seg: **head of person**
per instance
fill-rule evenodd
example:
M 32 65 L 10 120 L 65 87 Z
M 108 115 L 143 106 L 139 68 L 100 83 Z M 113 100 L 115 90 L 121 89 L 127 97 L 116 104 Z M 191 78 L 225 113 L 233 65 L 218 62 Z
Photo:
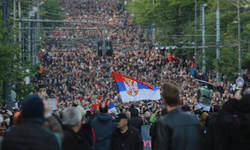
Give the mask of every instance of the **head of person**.
M 76 108 L 81 112 L 82 118 L 81 122 L 84 122 L 85 118 L 85 112 L 84 108 L 80 105 L 79 104 Z
M 80 111 L 81 110 L 79 110 L 75 107 L 68 107 L 64 109 L 63 116 L 63 123 L 68 126 L 69 126 L 76 132 L 78 132 L 79 131 L 81 127 L 82 115 Z
M 130 111 L 126 111 L 126 115 L 128 119 L 129 118 L 131 117 L 131 112 Z
M 4 121 L 0 124 L 0 137 L 3 137 L 5 133 L 5 132 L 8 127 L 7 123 Z
M 44 103 L 40 96 L 36 95 L 31 95 L 22 102 L 22 109 L 21 114 L 19 114 L 18 118 L 20 117 L 24 120 L 22 121 L 33 119 L 39 120 L 42 124 L 45 120 L 44 111 L 45 111 L 44 107 Z
M 119 113 L 116 117 L 115 119 L 117 127 L 117 128 L 122 129 L 123 129 L 128 126 L 128 119 L 126 115 L 127 114 L 122 113 Z
M 146 111 L 144 116 L 145 116 L 146 119 L 150 119 L 150 112 L 148 111 Z
M 99 111 L 98 110 L 94 110 L 93 112 L 93 116 L 94 118 L 98 118 Z
M 108 109 L 109 111 L 108 106 L 106 103 L 101 103 L 103 104 L 100 104 L 99 108 L 99 112 L 102 113 L 108 113 Z
M 190 107 L 187 105 L 185 105 L 181 107 L 181 109 L 183 112 L 190 113 L 191 111 Z
M 174 85 L 170 83 L 165 83 L 162 88 L 162 101 L 163 103 L 166 107 L 167 111 L 169 111 L 168 109 L 175 107 L 177 107 L 179 103 L 179 93 L 180 93 L 178 88 Z
M 39 85 L 39 90 L 38 94 L 41 99 L 44 99 L 47 95 L 45 87 L 45 85 L 41 83 Z
M 143 113 L 141 116 L 142 120 L 145 120 L 145 115 Z
M 213 112 L 219 113 L 220 111 L 220 106 L 218 105 L 214 105 L 213 108 Z

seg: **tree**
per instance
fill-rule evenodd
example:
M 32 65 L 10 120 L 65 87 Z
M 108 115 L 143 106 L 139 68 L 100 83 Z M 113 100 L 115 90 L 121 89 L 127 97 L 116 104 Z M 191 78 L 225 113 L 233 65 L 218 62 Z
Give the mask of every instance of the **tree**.
M 7 42 L 10 40 L 8 39 L 13 39 L 14 32 L 17 35 L 17 31 L 11 27 L 7 28 L 2 27 L 4 23 L 2 20 L 2 12 L 0 12 L 0 65 L 0 97 L 0 105 L 2 105 L 4 101 L 2 96 L 3 94 L 3 85 L 4 81 L 11 81 L 11 85 L 12 89 L 16 92 L 17 96 L 17 100 L 21 101 L 26 96 L 32 92 L 33 88 L 34 87 L 30 84 L 22 86 L 24 87 L 19 86 L 24 80 L 24 78 L 29 76 L 32 77 L 34 73 L 36 73 L 35 67 L 37 67 L 38 66 L 32 65 L 31 61 L 35 58 L 32 58 L 28 61 L 22 60 L 22 55 L 31 55 L 29 54 L 25 54 L 22 49 L 19 48 L 19 43 L 13 43 Z M 26 91 L 25 96 L 22 91 Z M 25 70 L 29 69 L 30 71 L 28 72 Z M 16 84 L 17 86 L 19 88 L 16 88 Z
M 141 1 L 136 1 L 128 3 L 128 10 L 130 13 L 134 13 L 133 20 L 139 24 L 141 28 L 150 29 L 154 25 L 156 32 L 156 39 L 163 45 L 175 45 L 179 47 L 186 46 L 194 46 L 194 39 L 195 21 L 195 1 L 175 0 L 176 1 L 168 0 L 154 0 L 154 5 L 152 0 L 143 0 Z M 206 48 L 206 66 L 208 70 L 219 69 L 225 73 L 228 78 L 231 82 L 235 82 L 235 72 L 238 72 L 238 46 L 237 48 L 238 40 L 238 28 L 236 22 L 238 17 L 237 8 L 227 0 L 220 0 L 220 34 L 221 36 L 219 45 L 224 46 L 223 48 L 220 48 L 221 52 L 220 59 L 221 63 L 217 66 L 216 65 L 217 60 L 216 57 L 216 48 Z M 249 8 L 244 8 L 246 2 L 240 1 L 242 6 L 241 11 L 241 34 L 242 66 L 244 68 L 250 68 L 250 50 L 249 46 L 250 28 Z M 201 35 L 200 20 L 200 5 L 208 4 L 205 10 L 205 31 L 206 35 L 216 35 L 216 15 L 217 3 L 213 0 L 202 0 L 197 2 L 197 35 Z M 173 52 L 179 55 L 194 56 L 194 49 L 178 49 Z M 205 46 L 216 45 L 216 36 L 205 36 L 206 41 Z M 200 68 L 201 68 L 203 56 L 201 49 L 198 49 L 199 58 L 198 62 Z M 202 45 L 202 36 L 196 37 L 198 47 Z M 236 47 L 231 48 L 227 45 L 236 45 Z M 226 58 L 233 58 L 231 61 Z M 230 66 L 234 68 L 229 68 Z
M 44 17 L 44 19 L 51 20 L 61 20 L 65 19 L 66 15 L 66 12 L 64 12 L 62 6 L 60 5 L 58 0 L 45 0 L 43 5 L 42 6 L 42 10 L 43 10 L 42 14 Z M 48 23 L 44 23 L 44 25 L 48 26 L 49 25 Z M 53 23 L 53 25 L 58 25 L 58 23 Z

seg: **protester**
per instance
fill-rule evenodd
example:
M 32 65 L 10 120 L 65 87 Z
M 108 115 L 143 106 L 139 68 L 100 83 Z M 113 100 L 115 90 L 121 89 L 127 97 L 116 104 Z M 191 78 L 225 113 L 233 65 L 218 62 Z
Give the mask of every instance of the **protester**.
M 143 121 L 143 125 L 149 125 L 149 123 L 145 117 L 145 115 L 143 114 L 139 117 L 141 117 Z
M 126 115 L 128 119 L 131 117 L 131 112 L 130 111 L 126 111 Z
M 106 103 L 102 103 L 99 107 L 100 114 L 99 112 L 98 116 L 97 114 L 98 118 L 95 118 L 92 122 L 92 127 L 94 130 L 96 138 L 95 145 L 94 143 L 95 150 L 105 150 L 109 149 L 110 137 L 111 134 L 116 127 L 116 126 L 115 122 L 111 122 L 114 120 L 111 114 L 108 114 L 108 106 Z
M 150 130 L 149 134 L 151 137 L 151 142 L 152 150 L 154 150 L 156 137 L 157 134 L 156 123 L 160 118 L 157 118 L 154 123 L 150 126 Z M 166 113 L 167 115 L 167 112 L 165 108 L 163 110 L 162 108 L 162 113 L 161 113 L 163 117 Z
M 32 95 L 27 98 L 22 104 L 22 111 L 20 116 L 21 123 L 7 133 L 2 142 L 1 150 L 11 150 L 15 149 L 24 150 L 30 149 L 35 150 L 41 149 L 54 150 L 60 150 L 60 145 L 61 141 L 59 137 L 60 136 L 57 136 L 49 130 L 43 127 L 43 124 L 48 114 L 44 115 L 45 110 L 43 102 L 41 98 L 35 95 Z
M 212 115 L 207 117 L 205 126 L 207 123 L 207 131 L 205 143 L 205 146 L 207 150 L 222 150 L 224 149 L 222 144 L 224 143 L 222 141 L 221 143 L 221 138 L 223 135 L 223 131 L 218 123 L 217 118 L 218 115 L 220 111 L 220 106 L 216 105 L 213 108 L 213 113 Z
M 110 146 L 109 150 L 119 150 L 117 149 L 126 150 L 143 150 L 143 143 L 140 132 L 135 128 L 130 125 L 128 125 L 128 119 L 126 115 L 127 114 L 121 113 L 119 114 L 118 114 L 115 120 L 116 122 L 117 127 L 113 132 L 110 137 Z
M 197 109 L 200 85 L 197 83 L 196 79 L 204 80 L 207 75 L 207 81 L 214 84 L 214 96 L 211 101 L 211 106 L 216 105 L 221 105 L 229 99 L 235 91 L 236 86 L 229 82 L 225 75 L 221 74 L 221 84 L 216 83 L 216 70 L 209 70 L 207 74 L 201 71 L 198 65 L 196 70 L 193 58 L 177 56 L 170 52 L 167 57 L 159 50 L 153 49 L 151 45 L 158 46 L 157 40 L 151 41 L 145 37 L 143 31 L 137 26 L 132 24 L 131 15 L 125 8 L 120 0 L 103 0 L 98 2 L 86 0 L 82 1 L 75 0 L 71 1 L 60 1 L 60 3 L 67 15 L 65 20 L 69 21 L 76 20 L 90 22 L 85 24 L 71 23 L 65 23 L 58 26 L 66 28 L 91 28 L 94 30 L 78 30 L 56 29 L 46 31 L 46 37 L 42 46 L 39 57 L 40 64 L 42 69 L 38 71 L 38 78 L 44 86 L 47 91 L 49 98 L 57 98 L 58 110 L 54 111 L 61 116 L 65 108 L 70 107 L 76 104 L 84 106 L 86 116 L 85 123 L 92 124 L 93 117 L 96 124 L 106 125 L 110 123 L 110 119 L 106 122 L 101 120 L 108 117 L 100 115 L 101 119 L 96 117 L 100 116 L 98 110 L 92 110 L 92 104 L 99 104 L 108 101 L 113 103 L 117 112 L 125 112 L 129 120 L 133 109 L 139 110 L 135 120 L 143 120 L 144 122 L 150 122 L 150 118 L 155 118 L 151 121 L 154 122 L 160 115 L 159 113 L 153 114 L 158 108 L 162 108 L 161 102 L 144 100 L 135 102 L 123 103 L 120 96 L 112 75 L 113 71 L 126 75 L 153 86 L 160 88 L 165 83 L 172 83 L 180 88 L 180 94 L 181 105 L 187 113 L 196 113 Z M 94 24 L 89 23 L 94 22 L 100 23 L 108 29 L 105 34 L 106 40 L 111 40 L 113 44 L 113 51 L 112 56 L 97 56 L 97 41 L 103 41 L 103 33 L 101 28 Z M 116 126 L 112 124 L 110 128 L 102 126 L 100 130 L 96 125 L 95 127 L 97 131 L 96 135 L 97 145 L 95 142 L 95 147 L 108 147 L 101 142 L 106 140 L 113 130 L 111 129 Z M 104 136 L 101 132 L 103 128 L 107 130 L 108 134 Z M 244 75 L 245 82 L 249 80 L 249 74 Z M 38 94 L 38 88 L 36 84 L 34 93 Z M 139 112 L 141 117 L 145 114 L 146 120 L 139 118 Z M 139 122 L 134 121 L 128 121 L 132 124 Z M 115 117 L 116 112 L 112 115 Z
M 5 132 L 8 127 L 7 123 L 5 121 L 1 123 L 0 126 L 0 137 L 3 137 L 5 133 Z
M 198 120 L 195 116 L 185 113 L 181 112 L 178 108 L 179 100 L 179 89 L 175 86 L 171 84 L 167 83 L 163 85 L 162 90 L 162 100 L 168 112 L 168 115 L 163 116 L 158 122 L 157 120 L 156 127 L 157 133 L 155 145 L 155 150 L 178 149 L 186 149 L 199 150 L 203 149 L 202 144 L 202 136 L 200 124 Z
M 63 120 L 64 126 L 63 124 L 64 137 L 65 135 L 63 142 L 62 141 L 62 146 L 63 150 L 73 150 L 71 149 L 78 150 L 85 150 L 85 146 L 81 139 L 81 137 L 77 134 L 80 129 L 81 129 L 81 125 L 82 117 L 81 113 L 77 108 L 73 107 L 69 107 L 65 109 L 63 113 Z
M 94 131 L 90 124 L 85 122 L 85 113 L 84 108 L 80 105 L 78 105 L 77 108 L 81 113 L 82 117 L 81 123 L 81 127 L 79 131 L 77 133 L 81 138 L 82 143 L 84 143 L 84 145 L 85 149 L 89 150 L 93 150 L 94 149 L 95 137 Z
M 151 124 L 152 123 L 155 123 L 155 120 L 162 114 L 159 114 L 161 108 L 158 108 L 153 114 L 150 119 Z
M 137 109 L 133 108 L 131 111 L 131 116 L 128 120 L 128 123 L 132 126 L 139 130 L 139 133 L 141 133 L 141 126 L 143 125 L 143 121 L 142 118 L 139 117 L 139 113 Z
M 250 100 L 249 88 L 246 94 L 241 94 L 242 90 L 243 89 L 240 89 L 235 93 L 234 98 L 230 99 L 223 105 L 222 109 L 218 115 L 217 120 L 223 131 L 223 135 L 220 142 L 222 142 L 223 146 L 224 149 L 233 150 L 246 149 L 250 149 L 249 137 L 250 129 L 250 115 L 249 117 L 250 109 L 250 103 L 249 98 Z M 237 112 L 236 114 L 234 113 Z
M 150 125 L 150 118 L 151 116 L 149 111 L 146 111 L 144 117 L 145 115 L 145 118 Z
M 44 84 L 40 83 L 39 86 L 38 96 L 42 99 L 44 99 L 47 95 L 46 90 Z
M 203 112 L 200 118 L 200 122 L 201 128 L 203 131 L 205 127 L 206 129 L 205 122 L 208 115 L 208 113 L 207 112 Z

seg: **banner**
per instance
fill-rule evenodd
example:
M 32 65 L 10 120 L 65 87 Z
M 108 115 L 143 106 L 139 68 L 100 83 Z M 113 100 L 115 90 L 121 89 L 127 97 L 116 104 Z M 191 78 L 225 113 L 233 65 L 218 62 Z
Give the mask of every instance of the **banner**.
M 141 127 L 141 133 L 144 146 L 144 150 L 152 150 L 151 139 L 151 138 L 149 134 L 150 129 L 150 125 L 144 125 L 142 126 Z
M 56 99 L 47 99 L 48 102 L 50 107 L 51 107 L 52 110 L 57 110 L 57 104 Z

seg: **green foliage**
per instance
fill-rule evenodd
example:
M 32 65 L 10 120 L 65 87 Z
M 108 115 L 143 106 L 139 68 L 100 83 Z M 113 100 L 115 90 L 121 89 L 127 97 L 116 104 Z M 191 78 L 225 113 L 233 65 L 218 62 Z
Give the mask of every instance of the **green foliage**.
M 46 0 L 42 6 L 42 12 L 43 10 L 42 14 L 44 17 L 44 19 L 51 20 L 60 20 L 65 19 L 66 15 L 66 14 L 67 13 L 62 11 L 62 6 L 60 5 L 58 0 Z M 50 23 L 45 24 L 46 26 L 51 25 L 53 25 Z M 55 25 L 59 25 L 54 23 L 52 24 Z
M 130 13 L 134 13 L 133 20 L 137 22 L 142 29 L 151 29 L 153 22 L 156 33 L 156 39 L 163 45 L 175 45 L 179 47 L 184 46 L 194 46 L 194 36 L 181 36 L 184 35 L 195 35 L 195 1 L 177 0 L 154 0 L 154 5 L 152 0 L 143 0 L 141 1 L 136 1 L 128 3 L 128 10 Z M 216 58 L 216 48 L 207 48 L 205 55 L 206 65 L 207 69 L 219 69 L 226 74 L 227 78 L 234 83 L 236 77 L 235 72 L 238 72 L 238 28 L 237 24 L 238 18 L 238 12 L 236 7 L 227 0 L 219 0 L 220 12 L 220 43 L 217 44 L 225 47 L 219 49 L 221 52 L 219 65 L 215 65 L 218 60 Z M 199 0 L 197 3 L 197 35 L 201 35 L 200 17 L 201 13 L 199 5 L 208 4 L 205 8 L 205 31 L 206 35 L 216 35 L 216 10 L 218 6 L 214 0 Z M 249 46 L 250 34 L 250 20 L 249 16 L 250 8 L 244 8 L 242 7 L 240 11 L 241 17 L 241 36 L 242 64 L 242 68 L 246 68 L 250 69 L 250 50 Z M 194 49 L 179 49 L 173 52 L 180 55 L 194 56 Z M 212 45 L 216 47 L 216 36 L 205 36 L 206 46 Z M 201 68 L 203 56 L 200 49 L 198 49 L 199 58 L 198 63 L 199 67 Z M 198 47 L 202 45 L 202 36 L 196 37 Z M 248 2 L 246 1 L 240 1 L 242 6 Z M 237 45 L 231 48 L 228 45 Z
M 17 33 L 12 27 L 8 28 L 4 28 L 3 26 L 4 22 L 2 20 L 2 12 L 0 12 L 0 65 L 0 96 L 0 105 L 1 105 L 3 101 L 3 96 L 2 98 L 3 92 L 3 82 L 6 81 L 10 80 L 13 88 L 12 89 L 16 92 L 17 96 L 17 100 L 22 101 L 21 97 L 25 98 L 24 94 L 21 94 L 20 91 L 26 91 L 25 95 L 26 94 L 30 94 L 33 90 L 33 86 L 31 85 L 26 85 L 21 87 L 20 85 L 23 80 L 24 82 L 24 77 L 31 76 L 35 73 L 36 73 L 35 66 L 30 62 L 34 59 L 32 58 L 30 59 L 31 61 L 24 61 L 22 59 L 22 55 L 28 55 L 30 54 L 25 54 L 21 48 L 19 48 L 19 43 L 14 43 L 6 42 L 10 40 L 8 39 L 13 39 L 13 37 L 14 33 L 18 34 Z M 14 88 L 16 84 L 18 86 L 19 86 L 18 88 Z M 26 72 L 27 69 L 31 70 L 29 71 L 31 72 Z
M 32 92 L 34 88 L 32 84 L 27 84 L 17 83 L 16 87 L 13 89 L 16 93 L 17 97 L 16 99 L 20 101 L 21 101 L 26 97 Z

